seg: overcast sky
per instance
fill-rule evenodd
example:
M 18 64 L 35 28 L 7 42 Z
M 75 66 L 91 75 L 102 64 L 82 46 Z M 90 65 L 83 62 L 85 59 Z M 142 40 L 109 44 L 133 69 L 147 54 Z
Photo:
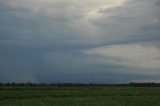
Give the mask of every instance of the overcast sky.
M 0 0 L 0 82 L 25 82 L 29 81 L 34 82 L 43 82 L 47 83 L 54 82 L 76 82 L 86 83 L 90 82 L 99 83 L 122 83 L 139 81 L 143 82 L 147 81 L 152 82 L 160 82 L 160 0 Z

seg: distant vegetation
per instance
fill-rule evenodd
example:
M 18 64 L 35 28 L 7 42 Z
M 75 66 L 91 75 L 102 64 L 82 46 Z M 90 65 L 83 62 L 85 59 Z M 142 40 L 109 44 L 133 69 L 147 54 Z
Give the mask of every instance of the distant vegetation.
M 14 82 L 10 83 L 0 83 L 0 86 L 29 86 L 33 87 L 40 86 L 63 86 L 61 87 L 65 86 L 69 86 L 67 87 L 74 86 L 125 86 L 123 87 L 127 86 L 130 87 L 128 86 L 133 87 L 160 87 L 160 83 L 136 83 L 136 82 L 124 84 L 109 84 L 103 83 L 99 84 L 95 83 L 48 83 L 50 84 L 44 83 L 34 83 L 30 82 L 24 83 L 17 83 Z

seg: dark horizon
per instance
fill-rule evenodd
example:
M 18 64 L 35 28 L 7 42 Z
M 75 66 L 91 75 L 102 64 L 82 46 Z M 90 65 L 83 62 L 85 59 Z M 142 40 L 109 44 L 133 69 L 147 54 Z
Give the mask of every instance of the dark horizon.
M 98 86 L 98 87 L 102 86 L 107 87 L 160 87 L 160 83 L 153 83 L 155 82 L 149 83 L 145 82 L 145 83 L 140 82 L 140 83 L 135 82 L 127 83 L 34 83 L 30 82 L 22 83 L 13 83 L 15 82 L 9 83 L 10 82 L 6 83 L 0 83 L 0 89 L 3 89 L 4 85 L 6 87 L 74 87 L 78 86 L 76 87 L 80 86 L 79 87 L 83 86 L 94 87 Z

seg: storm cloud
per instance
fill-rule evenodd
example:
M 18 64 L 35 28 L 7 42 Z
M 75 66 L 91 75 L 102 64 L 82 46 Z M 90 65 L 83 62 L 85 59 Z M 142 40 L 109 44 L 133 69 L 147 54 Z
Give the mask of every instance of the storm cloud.
M 160 6 L 160 0 L 145 0 L 141 1 L 137 0 L 100 0 L 102 1 L 94 0 L 1 0 L 0 3 L 0 82 L 25 82 L 29 81 L 34 82 L 78 82 L 115 83 L 113 82 L 119 83 L 135 81 L 160 81 L 159 74 L 160 76 L 160 12 L 159 14 Z

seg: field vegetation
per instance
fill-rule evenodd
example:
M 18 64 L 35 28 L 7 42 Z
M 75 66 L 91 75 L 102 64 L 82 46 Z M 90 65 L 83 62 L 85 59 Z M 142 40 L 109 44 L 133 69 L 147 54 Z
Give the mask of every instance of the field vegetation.
M 160 106 L 160 88 L 158 87 L 143 87 L 123 86 L 95 86 L 91 85 L 93 86 L 33 86 L 1 86 L 0 89 L 0 106 Z

